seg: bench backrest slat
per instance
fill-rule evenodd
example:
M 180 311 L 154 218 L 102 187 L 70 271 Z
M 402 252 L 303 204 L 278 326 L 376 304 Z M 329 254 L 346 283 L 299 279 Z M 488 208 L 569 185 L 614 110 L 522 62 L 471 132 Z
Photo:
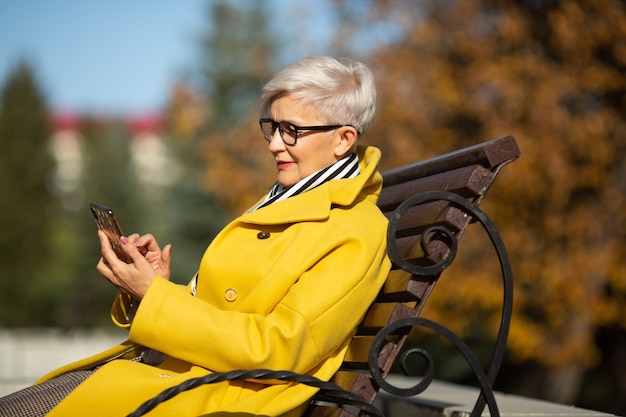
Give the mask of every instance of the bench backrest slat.
M 394 184 L 384 188 L 379 198 L 378 204 L 383 212 L 388 212 L 394 210 L 398 205 L 409 197 L 420 192 L 438 190 L 447 190 L 468 197 L 481 193 L 485 186 L 490 184 L 494 176 L 493 172 L 481 165 L 470 165 L 441 173 L 437 175 L 415 179 L 408 181 Z
M 479 164 L 491 170 L 496 167 L 509 162 L 516 158 L 520 155 L 520 150 L 513 136 L 507 136 L 501 138 L 479 144 L 413 164 L 398 168 L 388 171 L 383 174 L 385 186 L 388 186 L 405 182 L 414 178 L 422 178 L 448 171 L 464 166 Z

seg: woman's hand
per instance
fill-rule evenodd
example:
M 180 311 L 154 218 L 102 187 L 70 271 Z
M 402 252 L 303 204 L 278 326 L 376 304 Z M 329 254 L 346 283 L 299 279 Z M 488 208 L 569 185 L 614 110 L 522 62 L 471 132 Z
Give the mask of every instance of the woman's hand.
M 144 257 L 153 267 L 157 274 L 168 280 L 170 279 L 170 265 L 171 245 L 166 245 L 162 251 L 153 235 L 148 234 L 141 236 L 134 234 L 127 238 L 129 242 L 134 240 L 134 243 Z
M 116 287 L 121 291 L 130 294 L 138 300 L 142 299 L 157 274 L 169 279 L 170 274 L 170 265 L 171 245 L 166 245 L 162 251 L 152 235 L 140 236 L 136 234 L 120 239 L 122 248 L 134 262 L 129 264 L 122 261 L 116 256 L 106 235 L 102 232 L 98 231 L 101 247 L 102 257 L 97 265 L 97 270 Z

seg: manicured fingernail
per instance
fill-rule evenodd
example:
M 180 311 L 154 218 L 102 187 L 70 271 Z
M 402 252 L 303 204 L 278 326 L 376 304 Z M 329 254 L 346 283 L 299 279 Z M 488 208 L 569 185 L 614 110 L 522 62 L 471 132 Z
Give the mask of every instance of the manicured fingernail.
M 124 236 L 123 236 L 119 238 L 121 239 L 119 240 L 123 243 L 121 244 L 127 244 L 128 242 L 128 238 Z

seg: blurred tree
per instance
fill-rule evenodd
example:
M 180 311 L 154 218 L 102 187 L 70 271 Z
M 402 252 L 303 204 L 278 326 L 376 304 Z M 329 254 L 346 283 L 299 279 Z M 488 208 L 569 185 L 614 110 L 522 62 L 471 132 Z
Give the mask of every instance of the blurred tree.
M 172 268 L 172 280 L 186 284 L 196 271 L 206 247 L 226 222 L 227 216 L 214 193 L 204 187 L 203 178 L 206 169 L 202 137 L 211 113 L 206 99 L 193 91 L 187 84 L 181 82 L 173 86 L 165 113 L 167 136 L 172 156 L 176 162 L 177 172 L 172 174 L 176 176 L 176 180 L 172 185 L 167 201 L 163 206 L 170 229 L 170 238 L 165 241 L 173 243 Z
M 211 127 L 227 127 L 238 121 L 258 99 L 261 87 L 271 77 L 273 52 L 273 44 L 268 32 L 268 23 L 263 2 L 241 2 L 236 5 L 228 1 L 211 2 L 208 12 L 210 21 L 208 33 L 202 37 L 202 70 L 204 91 L 211 104 L 212 114 Z
M 198 150 L 204 170 L 202 181 L 204 187 L 216 196 L 219 202 L 232 216 L 237 215 L 250 207 L 269 187 L 273 177 L 271 160 L 265 152 L 265 147 L 258 125 L 258 105 L 262 87 L 271 77 L 275 70 L 277 43 L 272 40 L 270 23 L 265 10 L 266 3 L 256 2 L 235 6 L 230 2 L 222 1 L 213 4 L 210 14 L 212 31 L 203 38 L 203 52 L 204 83 L 208 88 L 204 91 L 210 104 L 210 116 L 207 120 Z
M 239 215 L 256 203 L 267 191 L 275 179 L 275 165 L 267 150 L 267 146 L 260 132 L 258 122 L 258 108 L 247 113 L 246 118 L 229 130 L 221 132 L 219 136 L 213 135 L 207 135 L 202 152 L 206 161 L 206 168 L 203 180 L 204 186 L 217 196 L 219 203 L 233 216 Z
M 626 23 L 625 2 L 616 0 L 524 1 L 498 0 L 359 2 L 335 1 L 342 24 L 339 43 L 349 45 L 369 30 L 370 22 L 394 21 L 398 41 L 379 49 L 368 58 L 379 81 L 380 107 L 369 140 L 383 148 L 384 169 L 506 134 L 515 134 L 522 148 L 522 159 L 504 171 L 487 202 L 486 210 L 497 220 L 514 263 L 517 288 L 514 319 L 509 342 L 511 359 L 527 366 L 517 369 L 515 381 L 525 381 L 524 394 L 570 403 L 575 401 L 585 371 L 598 365 L 602 355 L 595 336 L 599 328 L 624 327 L 626 287 L 625 247 L 626 187 L 625 107 L 626 103 Z M 488 278 L 492 270 L 478 264 L 474 273 L 446 275 L 427 313 L 466 333 L 488 334 L 497 326 L 498 283 Z M 478 247 L 471 247 L 471 258 L 481 260 L 488 256 Z M 626 392 L 612 392 L 613 397 L 623 398 Z M 594 405 L 606 407 L 604 400 L 598 398 Z
M 2 273 L 0 280 L 0 326 L 16 326 L 25 324 L 46 313 L 39 308 L 39 301 L 44 295 L 33 283 L 33 278 L 38 275 L 50 254 L 48 246 L 49 236 L 48 222 L 55 211 L 52 199 L 46 187 L 46 177 L 52 173 L 53 163 L 47 148 L 50 133 L 45 99 L 29 64 L 23 61 L 13 69 L 2 87 L 0 99 L 0 196 L 0 254 L 0 269 Z

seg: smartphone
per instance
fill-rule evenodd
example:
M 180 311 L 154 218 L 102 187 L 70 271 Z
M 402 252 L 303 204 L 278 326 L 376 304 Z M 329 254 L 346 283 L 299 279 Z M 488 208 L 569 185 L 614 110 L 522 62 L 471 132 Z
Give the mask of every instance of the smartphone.
M 120 237 L 124 235 L 113 210 L 108 207 L 95 203 L 90 203 L 90 209 L 97 225 L 99 229 L 103 231 L 107 236 L 115 253 L 119 259 L 127 263 L 132 263 L 131 258 L 125 253 L 121 247 Z

